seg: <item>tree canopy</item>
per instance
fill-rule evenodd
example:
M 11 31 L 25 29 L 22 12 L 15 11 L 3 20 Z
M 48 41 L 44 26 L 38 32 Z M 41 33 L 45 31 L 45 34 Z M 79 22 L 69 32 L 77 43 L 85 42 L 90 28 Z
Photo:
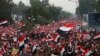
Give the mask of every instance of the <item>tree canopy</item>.
M 93 12 L 95 9 L 95 0 L 79 0 L 79 9 L 78 7 L 80 14 L 87 14 L 89 12 Z
M 34 25 L 31 26 L 34 26 L 36 24 L 47 24 L 55 20 L 57 20 L 61 18 L 67 18 L 72 15 L 71 13 L 64 11 L 63 11 L 61 7 L 59 7 L 52 5 L 49 4 L 49 0 L 40 0 L 42 1 L 38 0 L 30 0 L 30 2 L 31 6 L 27 8 L 29 9 L 27 10 L 26 11 L 25 15 L 26 13 L 26 17 L 27 19 L 23 19 L 26 23 L 26 25 L 30 27 L 31 28 L 33 28 L 28 25 L 30 24 L 26 22 L 29 22 Z M 31 19 L 28 19 L 29 17 Z M 33 20 L 34 19 L 36 20 Z
M 99 12 L 100 12 L 100 0 L 95 1 L 97 2 L 96 5 L 96 11 Z
M 11 3 L 11 0 L 0 0 L 0 18 L 10 18 L 11 14 L 11 9 L 12 7 L 10 3 Z
M 41 1 L 40 0 L 30 0 L 30 4 L 31 4 L 31 6 L 28 12 L 29 13 L 28 16 L 30 15 L 30 16 L 34 16 L 35 18 L 39 16 L 42 16 L 43 18 L 48 18 L 48 21 L 49 19 L 57 20 L 58 18 L 61 18 L 59 17 L 61 15 L 62 9 L 61 7 L 57 7 L 57 6 L 51 5 L 49 4 L 49 0 L 41 0 Z M 64 11 L 66 14 L 69 14 L 68 16 L 72 14 L 69 14 L 69 13 Z M 30 12 L 31 11 L 31 12 Z M 66 16 L 67 16 L 67 15 Z
M 79 6 L 76 10 L 76 13 L 81 15 L 86 14 L 89 12 L 100 12 L 100 0 L 79 0 Z

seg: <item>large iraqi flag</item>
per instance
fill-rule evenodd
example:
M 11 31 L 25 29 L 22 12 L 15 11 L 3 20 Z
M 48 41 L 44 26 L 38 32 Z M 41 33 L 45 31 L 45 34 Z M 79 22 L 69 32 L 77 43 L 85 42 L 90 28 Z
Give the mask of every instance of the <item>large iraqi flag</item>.
M 77 26 L 76 25 L 75 23 L 65 23 L 63 26 L 59 27 L 60 28 L 56 31 L 60 34 L 65 34 L 72 29 L 73 29 Z

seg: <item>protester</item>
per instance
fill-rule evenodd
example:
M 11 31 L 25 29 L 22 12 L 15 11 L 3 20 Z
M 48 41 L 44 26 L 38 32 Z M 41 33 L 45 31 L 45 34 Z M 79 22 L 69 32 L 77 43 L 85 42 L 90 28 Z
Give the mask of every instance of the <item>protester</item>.
M 87 32 L 86 30 L 76 29 L 74 27 L 67 31 L 67 33 L 62 36 L 61 34 L 56 31 L 60 28 L 59 27 L 63 26 L 68 23 L 69 25 L 67 25 L 65 26 L 70 26 L 70 24 L 71 22 L 71 26 L 73 22 L 75 25 L 80 24 L 76 21 L 66 20 L 58 20 L 60 21 L 49 23 L 51 24 L 45 25 L 40 25 L 35 28 L 30 31 L 32 32 L 26 31 L 18 31 L 21 29 L 15 29 L 17 28 L 13 27 L 15 25 L 11 25 L 6 27 L 0 27 L 0 56 L 91 56 L 89 55 L 95 56 L 99 56 L 100 52 L 100 44 L 99 44 L 100 42 L 98 40 L 100 39 L 96 40 L 96 38 L 94 41 L 94 37 L 96 33 L 95 31 L 91 31 Z

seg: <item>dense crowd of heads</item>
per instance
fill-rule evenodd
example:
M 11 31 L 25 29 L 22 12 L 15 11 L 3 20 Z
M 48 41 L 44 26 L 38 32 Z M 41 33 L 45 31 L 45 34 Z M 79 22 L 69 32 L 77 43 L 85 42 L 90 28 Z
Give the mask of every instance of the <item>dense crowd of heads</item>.
M 34 29 L 33 32 L 29 33 L 31 32 L 22 31 L 18 31 L 18 30 L 14 32 L 14 35 L 11 35 L 11 36 L 7 34 L 4 31 L 0 36 L 0 56 L 55 56 L 53 55 L 58 56 L 91 56 L 89 55 L 94 56 L 99 56 L 100 54 L 100 40 L 98 39 L 94 39 L 95 34 L 96 36 L 96 32 L 95 30 L 91 31 L 81 30 L 82 29 L 78 30 L 71 30 L 67 32 L 67 33 L 63 35 L 59 34 L 56 30 L 60 27 L 61 23 L 61 21 L 60 21 L 56 23 L 54 22 L 50 24 L 46 25 L 40 26 Z

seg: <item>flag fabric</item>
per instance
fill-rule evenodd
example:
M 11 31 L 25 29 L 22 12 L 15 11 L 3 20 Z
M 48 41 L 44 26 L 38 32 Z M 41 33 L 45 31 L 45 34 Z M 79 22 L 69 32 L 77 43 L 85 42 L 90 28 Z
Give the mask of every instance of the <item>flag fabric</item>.
M 3 56 L 1 53 L 0 56 Z
M 89 56 L 92 52 L 92 51 L 88 49 L 85 49 L 81 46 L 79 45 L 77 46 L 75 51 L 78 52 L 79 52 L 79 48 L 80 50 L 81 52 L 82 50 L 82 56 Z
M 63 56 L 65 49 L 63 45 L 61 48 L 61 50 L 60 55 Z
M 51 40 L 54 40 L 52 41 L 57 42 L 60 36 L 59 34 L 50 34 Z
M 93 52 L 91 50 L 87 49 L 85 51 L 84 49 L 83 56 L 91 56 L 89 55 Z
M 73 28 L 77 25 L 74 23 L 65 23 L 64 26 L 68 28 Z
M 45 39 L 46 42 L 54 40 L 51 38 L 47 39 Z
M 26 34 L 24 34 L 20 36 L 18 40 L 19 41 L 19 45 L 20 47 L 24 45 L 24 41 L 26 36 L 24 35 Z
M 51 56 L 57 56 L 59 55 L 51 54 Z
M 72 41 L 70 41 L 69 46 L 71 49 L 72 45 Z
M 90 49 L 85 55 L 86 56 L 90 56 L 92 52 Z
M 8 21 L 6 20 L 1 20 L 0 23 L 0 25 L 8 23 Z
M 63 26 L 59 28 L 60 30 L 64 31 L 68 31 L 72 28 L 70 28 Z
M 32 53 L 33 52 L 36 50 L 37 46 L 38 45 L 34 45 L 32 49 Z
M 57 35 L 54 40 L 56 42 L 57 42 L 60 36 L 61 35 Z
M 81 38 L 79 39 L 82 40 L 87 40 L 85 39 L 89 40 L 90 39 L 90 35 L 88 34 L 82 34 Z
M 95 39 L 99 39 L 100 37 L 100 33 L 99 33 L 95 35 L 94 38 Z
M 64 23 L 63 26 L 59 27 L 60 28 L 56 31 L 61 35 L 64 35 L 65 34 L 69 31 L 75 28 L 76 26 L 76 24 L 72 23 Z
M 0 49 L 0 56 L 3 56 L 4 52 L 4 51 L 1 47 Z
M 35 45 L 33 46 L 32 51 L 33 55 L 35 55 L 37 51 L 37 44 L 33 44 Z

